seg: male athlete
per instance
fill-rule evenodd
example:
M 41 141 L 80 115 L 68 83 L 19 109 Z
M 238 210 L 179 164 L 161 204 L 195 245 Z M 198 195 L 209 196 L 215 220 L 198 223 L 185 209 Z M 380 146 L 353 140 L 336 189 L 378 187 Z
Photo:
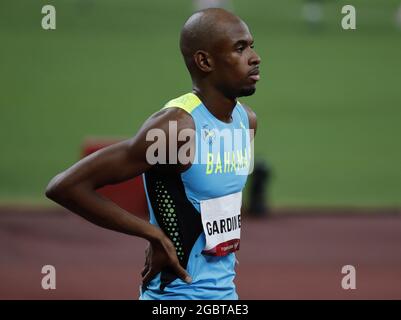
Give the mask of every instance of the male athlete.
M 256 114 L 237 101 L 237 97 L 253 95 L 259 76 L 260 59 L 253 49 L 253 39 L 246 24 L 238 17 L 222 9 L 207 9 L 195 13 L 187 20 L 181 32 L 180 48 L 193 82 L 192 91 L 168 102 L 163 108 L 148 119 L 134 137 L 101 150 L 81 160 L 70 168 L 54 177 L 47 187 L 46 194 L 49 198 L 97 225 L 120 232 L 144 238 L 149 241 L 142 277 L 141 299 L 238 299 L 234 283 L 235 251 L 239 249 L 241 193 L 248 175 L 240 174 L 241 169 L 249 167 L 251 137 L 248 133 L 256 130 Z M 129 179 L 142 174 L 150 213 L 150 222 L 138 218 L 96 193 L 97 188 Z M 238 139 L 227 146 L 218 136 L 222 132 L 234 136 L 239 132 L 241 142 L 245 134 L 245 143 L 238 143 Z M 153 153 L 156 141 L 167 146 Z M 153 138 L 160 133 L 164 134 L 166 140 Z M 177 130 L 179 136 L 170 134 L 172 128 Z

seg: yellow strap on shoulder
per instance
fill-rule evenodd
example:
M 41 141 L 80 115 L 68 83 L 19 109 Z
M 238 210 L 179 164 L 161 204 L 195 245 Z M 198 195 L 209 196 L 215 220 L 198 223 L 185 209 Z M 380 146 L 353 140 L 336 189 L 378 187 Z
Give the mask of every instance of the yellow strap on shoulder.
M 177 107 L 182 109 L 189 113 L 191 113 L 201 102 L 200 100 L 195 94 L 191 93 L 187 93 L 177 98 L 173 99 L 166 103 L 166 104 L 163 108 L 163 109 L 173 107 Z

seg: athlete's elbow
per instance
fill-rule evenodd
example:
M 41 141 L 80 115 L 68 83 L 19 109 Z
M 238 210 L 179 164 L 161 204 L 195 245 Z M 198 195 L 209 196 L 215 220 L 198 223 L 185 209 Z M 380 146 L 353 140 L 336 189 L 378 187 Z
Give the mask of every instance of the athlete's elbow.
M 62 172 L 51 179 L 46 188 L 45 193 L 46 197 L 54 201 L 59 203 L 67 194 L 67 189 L 64 177 Z

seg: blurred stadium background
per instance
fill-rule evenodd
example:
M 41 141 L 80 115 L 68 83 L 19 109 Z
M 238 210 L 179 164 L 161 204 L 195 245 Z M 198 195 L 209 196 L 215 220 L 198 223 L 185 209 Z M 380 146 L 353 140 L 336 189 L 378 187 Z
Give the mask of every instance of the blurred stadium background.
M 401 192 L 401 29 L 396 17 L 401 3 L 397 0 L 318 1 L 320 21 L 313 24 L 305 20 L 305 0 L 269 1 L 237 1 L 230 2 L 231 8 L 247 22 L 255 39 L 256 50 L 262 58 L 261 78 L 256 95 L 242 99 L 257 112 L 259 126 L 255 147 L 257 159 L 263 159 L 272 169 L 272 180 L 266 195 L 274 214 L 262 223 L 250 220 L 244 227 L 238 283 L 242 298 L 401 298 L 401 224 L 400 220 Z M 51 177 L 79 159 L 84 139 L 89 136 L 126 137 L 133 136 L 144 120 L 170 99 L 190 90 L 190 81 L 178 48 L 179 32 L 183 23 L 195 8 L 192 1 L 65 0 L 49 1 L 0 1 L 0 133 L 3 139 L 0 161 L 0 283 L 0 298 L 136 298 L 145 243 L 92 226 L 54 206 L 42 194 Z M 359 266 L 365 281 L 352 293 L 340 289 L 341 265 L 353 263 Z M 59 287 L 54 293 L 40 290 L 41 265 L 58 264 Z M 55 5 L 57 13 L 57 30 L 47 32 L 41 28 L 41 7 L 46 4 Z M 355 5 L 357 12 L 357 29 L 345 31 L 341 27 L 341 7 L 346 4 Z

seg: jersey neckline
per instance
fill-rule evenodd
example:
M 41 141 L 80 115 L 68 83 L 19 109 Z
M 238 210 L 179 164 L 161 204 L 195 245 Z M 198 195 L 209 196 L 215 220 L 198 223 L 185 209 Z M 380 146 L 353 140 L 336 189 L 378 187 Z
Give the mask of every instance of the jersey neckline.
M 238 100 L 232 111 L 231 118 L 231 122 L 225 122 L 217 118 L 208 108 L 203 102 L 195 93 L 191 92 L 192 96 L 193 95 L 199 99 L 200 103 L 200 105 L 202 105 L 210 117 L 211 117 L 221 124 L 226 126 L 230 126 L 234 124 L 234 117 L 233 115 L 235 110 L 239 104 Z

